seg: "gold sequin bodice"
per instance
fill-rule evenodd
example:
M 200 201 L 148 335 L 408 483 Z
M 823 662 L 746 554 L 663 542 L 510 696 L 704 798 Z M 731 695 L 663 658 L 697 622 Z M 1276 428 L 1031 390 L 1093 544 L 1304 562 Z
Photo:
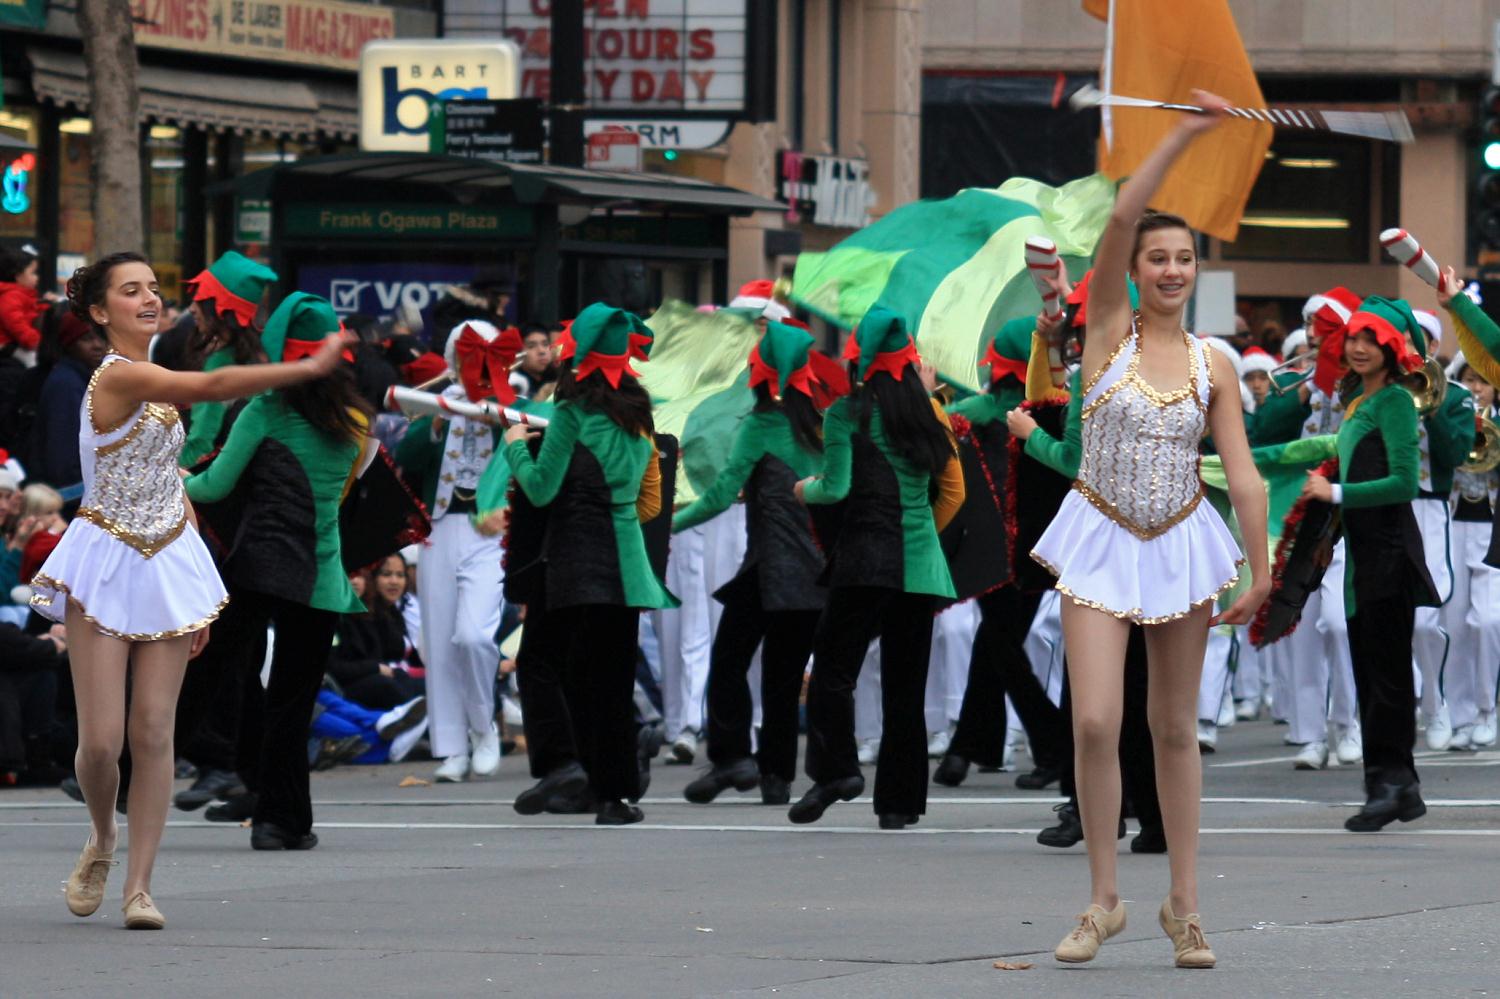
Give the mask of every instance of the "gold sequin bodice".
M 122 423 L 99 433 L 93 418 L 93 394 L 100 374 L 111 363 L 129 360 L 109 354 L 91 378 L 84 400 L 80 435 L 85 491 L 77 517 L 91 522 L 149 559 L 179 536 L 186 525 L 185 493 L 176 463 L 186 435 L 175 407 L 159 403 L 146 403 Z
M 1199 443 L 1205 431 L 1209 396 L 1212 386 L 1210 348 L 1183 334 L 1189 353 L 1189 378 L 1183 388 L 1161 393 L 1139 375 L 1140 350 L 1138 330 L 1133 329 L 1103 368 L 1085 388 L 1081 423 L 1082 457 L 1074 488 L 1101 512 L 1142 539 L 1158 537 L 1190 515 L 1204 495 L 1199 474 Z

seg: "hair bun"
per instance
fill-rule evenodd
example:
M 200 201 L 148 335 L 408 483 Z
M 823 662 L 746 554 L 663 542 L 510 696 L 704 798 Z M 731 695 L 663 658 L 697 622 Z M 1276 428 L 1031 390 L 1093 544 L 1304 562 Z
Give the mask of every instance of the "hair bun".
M 73 315 L 85 322 L 92 324 L 92 320 L 87 303 L 83 299 L 83 291 L 92 276 L 92 265 L 82 265 L 75 270 L 65 283 L 65 295 L 69 308 Z

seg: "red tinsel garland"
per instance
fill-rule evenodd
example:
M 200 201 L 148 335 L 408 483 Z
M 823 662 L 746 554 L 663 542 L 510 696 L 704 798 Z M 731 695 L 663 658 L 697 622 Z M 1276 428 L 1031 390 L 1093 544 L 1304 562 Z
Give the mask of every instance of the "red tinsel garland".
M 1290 509 L 1285 518 L 1273 561 L 1271 591 L 1273 595 L 1281 590 L 1286 570 L 1300 525 L 1305 515 L 1308 498 L 1304 496 L 1299 498 Z M 1269 597 L 1257 610 L 1249 628 L 1249 635 L 1252 645 L 1261 647 L 1269 617 L 1271 602 Z M 1313 472 L 1331 481 L 1338 479 L 1339 460 L 1335 457 L 1327 460 L 1317 467 Z M 1300 617 L 1282 637 L 1292 634 L 1300 622 Z

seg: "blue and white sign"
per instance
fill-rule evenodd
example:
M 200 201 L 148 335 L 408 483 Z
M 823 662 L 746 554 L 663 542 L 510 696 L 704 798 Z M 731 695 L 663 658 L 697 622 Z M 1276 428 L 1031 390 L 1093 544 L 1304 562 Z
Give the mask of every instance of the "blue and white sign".
M 441 299 L 447 286 L 467 284 L 476 277 L 475 267 L 456 264 L 361 264 L 306 265 L 297 270 L 297 287 L 326 298 L 341 316 L 358 313 L 380 318 L 388 318 L 403 310 L 421 314 L 426 324 L 430 309 Z

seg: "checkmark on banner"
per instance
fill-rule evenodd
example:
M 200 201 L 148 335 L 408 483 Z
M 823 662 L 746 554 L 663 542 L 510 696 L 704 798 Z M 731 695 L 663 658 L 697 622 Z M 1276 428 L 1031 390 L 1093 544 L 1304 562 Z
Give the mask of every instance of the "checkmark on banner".
M 370 286 L 370 282 L 350 279 L 335 279 L 330 282 L 330 295 L 331 303 L 336 311 L 346 313 L 359 311 L 360 301 L 364 290 Z

